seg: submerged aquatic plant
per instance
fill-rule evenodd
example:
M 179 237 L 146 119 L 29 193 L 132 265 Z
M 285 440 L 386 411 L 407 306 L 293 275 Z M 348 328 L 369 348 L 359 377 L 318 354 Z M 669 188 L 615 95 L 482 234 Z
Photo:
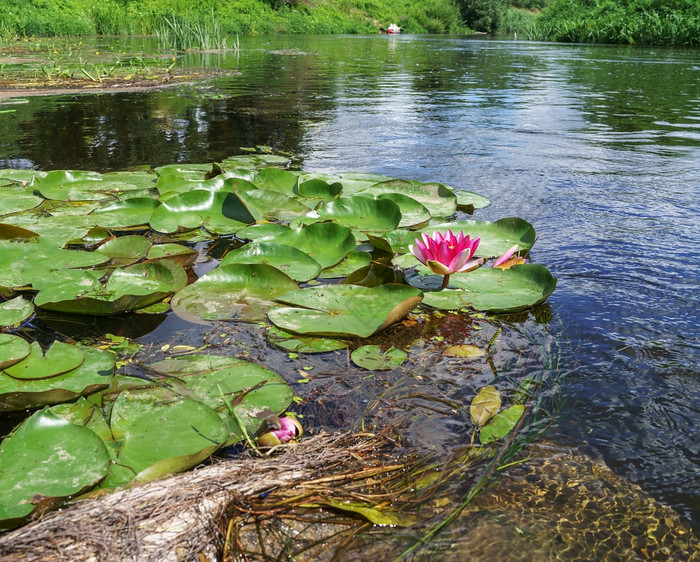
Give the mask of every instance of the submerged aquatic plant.
M 480 241 L 479 237 L 472 239 L 461 230 L 455 235 L 449 228 L 444 234 L 437 232 L 430 236 L 424 233 L 422 235 L 422 240 L 416 240 L 415 246 L 409 246 L 409 250 L 417 259 L 430 268 L 433 272 L 444 276 L 442 288 L 446 288 L 451 274 L 468 272 L 478 268 L 483 263 L 482 259 L 472 260 Z

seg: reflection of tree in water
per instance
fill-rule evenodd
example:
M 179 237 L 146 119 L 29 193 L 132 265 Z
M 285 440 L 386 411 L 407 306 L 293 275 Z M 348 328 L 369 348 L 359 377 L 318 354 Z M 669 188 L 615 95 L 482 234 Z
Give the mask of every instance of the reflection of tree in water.
M 256 78 L 238 76 L 221 80 L 215 93 L 209 93 L 200 85 L 136 93 L 67 95 L 32 99 L 25 105 L 18 106 L 15 113 L 0 122 L 0 167 L 17 166 L 18 160 L 41 169 L 89 169 L 108 171 L 146 164 L 154 166 L 177 162 L 204 162 L 223 159 L 237 152 L 239 147 L 266 144 L 285 151 L 298 152 L 304 131 L 301 123 L 309 117 L 329 108 L 331 97 L 319 94 L 319 81 L 310 82 L 315 73 L 308 60 L 296 62 L 303 57 L 277 56 L 267 63 L 266 72 Z

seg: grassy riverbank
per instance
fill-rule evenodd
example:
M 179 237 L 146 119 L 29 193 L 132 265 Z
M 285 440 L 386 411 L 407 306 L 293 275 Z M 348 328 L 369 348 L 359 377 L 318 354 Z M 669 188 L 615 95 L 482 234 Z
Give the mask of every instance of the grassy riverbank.
M 33 36 L 139 35 L 158 34 L 167 46 L 178 49 L 231 47 L 236 34 L 279 33 L 337 33 L 360 34 L 375 33 L 395 22 L 407 33 L 464 33 L 471 29 L 479 31 L 517 33 L 519 38 L 552 41 L 596 43 L 611 43 L 700 47 L 700 4 L 695 0 L 4 0 L 0 4 L 0 37 Z
M 0 4 L 0 35 L 11 36 L 93 35 L 157 34 L 171 28 L 185 25 L 195 28 L 202 34 L 226 36 L 238 33 L 374 33 L 393 22 L 412 33 L 457 33 L 465 30 L 457 6 L 450 0 L 293 0 L 231 0 L 225 1 L 203 0 L 58 0 L 41 2 L 37 0 L 6 0 Z

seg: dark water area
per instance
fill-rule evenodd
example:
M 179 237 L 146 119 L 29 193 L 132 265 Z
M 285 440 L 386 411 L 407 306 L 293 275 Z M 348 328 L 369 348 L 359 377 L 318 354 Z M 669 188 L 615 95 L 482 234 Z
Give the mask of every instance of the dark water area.
M 121 170 L 136 165 L 218 161 L 236 153 L 241 146 L 266 145 L 302 156 L 304 170 L 370 172 L 427 181 L 434 180 L 488 196 L 494 203 L 475 217 L 483 220 L 520 215 L 534 225 L 539 237 L 531 256 L 559 277 L 558 289 L 549 299 L 553 314 L 549 327 L 563 350 L 561 394 L 564 403 L 548 439 L 605 461 L 612 471 L 674 508 L 689 523 L 700 530 L 700 353 L 698 303 L 700 246 L 700 50 L 546 44 L 451 37 L 384 36 L 368 37 L 278 37 L 241 37 L 241 52 L 190 54 L 180 59 L 180 65 L 238 70 L 242 74 L 154 91 L 113 94 L 75 94 L 32 98 L 0 117 L 0 168 Z

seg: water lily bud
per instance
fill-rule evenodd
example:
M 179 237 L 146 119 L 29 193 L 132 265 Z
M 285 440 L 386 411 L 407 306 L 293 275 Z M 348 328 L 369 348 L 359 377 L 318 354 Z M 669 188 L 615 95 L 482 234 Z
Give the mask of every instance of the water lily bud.
M 278 419 L 278 428 L 264 433 L 258 438 L 258 442 L 261 447 L 273 447 L 280 444 L 289 442 L 300 437 L 303 433 L 303 428 L 297 419 L 289 417 L 283 417 Z

